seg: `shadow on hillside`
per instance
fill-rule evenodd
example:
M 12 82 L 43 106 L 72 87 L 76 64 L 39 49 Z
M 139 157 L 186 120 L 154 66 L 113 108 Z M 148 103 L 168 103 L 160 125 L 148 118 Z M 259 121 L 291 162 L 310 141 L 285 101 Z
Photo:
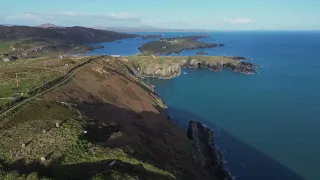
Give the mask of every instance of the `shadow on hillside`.
M 227 132 L 219 130 L 219 136 L 216 140 L 217 145 L 222 151 L 222 152 L 226 157 L 228 169 L 230 170 L 232 175 L 236 177 L 236 180 L 301 180 L 305 180 L 303 177 L 286 167 L 281 164 L 267 155 L 261 152 L 248 144 L 243 142 Z M 175 122 L 185 129 L 189 126 L 187 120 L 193 120 L 198 121 L 213 129 L 221 129 L 208 120 L 204 118 L 189 112 L 176 108 L 169 107 L 169 114 L 171 115 Z
M 88 132 L 86 136 L 83 135 L 79 138 L 84 138 L 92 143 L 111 148 L 125 148 L 129 145 L 136 148 L 134 153 L 126 154 L 130 157 L 149 164 L 166 171 L 171 172 L 175 172 L 175 175 L 181 179 L 206 179 L 203 170 L 197 166 L 192 161 L 192 155 L 184 152 L 183 146 L 179 146 L 177 141 L 182 140 L 187 140 L 185 132 L 176 126 L 168 117 L 151 112 L 143 112 L 139 113 L 112 105 L 95 101 L 98 103 L 81 103 L 77 102 L 79 110 L 89 118 L 87 125 L 85 128 Z M 168 177 L 148 171 L 141 165 L 133 165 L 116 159 L 94 162 L 90 162 L 68 165 L 62 165 L 63 156 L 50 164 L 45 166 L 38 161 L 26 164 L 24 160 L 19 160 L 11 164 L 7 164 L 0 160 L 0 167 L 7 171 L 16 171 L 21 174 L 27 174 L 32 172 L 36 172 L 41 176 L 56 179 L 90 179 L 95 175 L 99 173 L 104 173 L 105 177 L 110 177 L 111 170 L 122 173 L 139 177 L 141 179 L 168 179 Z M 302 177 L 256 149 L 232 136 L 226 132 L 221 131 L 220 136 L 217 140 L 219 146 L 227 155 L 228 163 L 228 167 L 238 180 L 305 180 Z M 186 130 L 189 120 L 193 120 L 201 122 L 215 129 L 217 127 L 204 118 L 193 114 L 186 111 L 174 108 L 169 108 L 169 112 L 175 122 L 176 122 Z M 111 166 L 108 165 L 115 160 L 115 163 Z
M 96 99 L 92 99 L 94 103 L 77 102 L 77 107 L 88 119 L 84 128 L 86 132 L 79 136 L 79 139 L 88 141 L 93 144 L 111 149 L 122 149 L 131 163 L 124 162 L 116 157 L 111 160 L 92 162 L 87 162 L 69 165 L 63 164 L 65 158 L 56 159 L 48 165 L 44 165 L 40 160 L 28 163 L 23 159 L 18 160 L 12 163 L 8 164 L 0 160 L 0 168 L 8 172 L 16 171 L 20 174 L 28 174 L 34 172 L 38 173 L 42 177 L 46 177 L 56 179 L 91 179 L 95 174 L 104 173 L 105 177 L 111 177 L 111 171 L 115 171 L 120 173 L 138 177 L 141 179 L 172 179 L 164 175 L 158 170 L 162 170 L 171 173 L 175 172 L 175 176 L 180 177 L 186 177 L 184 179 L 204 179 L 204 172 L 193 163 L 192 156 L 188 157 L 184 156 L 175 146 L 177 138 L 187 140 L 186 133 L 165 116 L 152 112 L 145 112 L 138 113 L 106 103 L 102 103 Z M 140 163 L 148 164 L 148 169 L 145 169 Z M 115 163 L 111 166 L 108 165 L 115 160 Z
M 98 174 L 100 174 L 105 178 L 110 178 L 113 173 L 119 173 L 137 177 L 140 179 L 160 179 L 158 180 L 167 179 L 171 179 L 166 176 L 152 172 L 147 170 L 141 165 L 134 165 L 115 159 L 101 161 L 95 162 L 91 162 L 81 163 L 69 165 L 61 165 L 62 158 L 57 160 L 46 166 L 37 161 L 26 163 L 24 159 L 16 161 L 11 164 L 5 164 L 4 161 L 0 160 L 0 165 L 2 165 L 2 169 L 7 172 L 16 172 L 20 174 L 28 174 L 36 172 L 40 177 L 50 178 L 57 179 L 71 179 L 84 180 L 91 179 Z

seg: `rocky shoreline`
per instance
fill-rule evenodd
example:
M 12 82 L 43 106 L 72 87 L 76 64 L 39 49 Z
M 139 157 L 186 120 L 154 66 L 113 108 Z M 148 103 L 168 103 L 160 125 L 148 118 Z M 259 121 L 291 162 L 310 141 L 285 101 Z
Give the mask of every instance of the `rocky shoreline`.
M 212 56 L 208 56 L 178 57 L 169 56 L 165 57 L 161 57 L 161 60 L 156 60 L 149 56 L 139 56 L 139 57 L 129 57 L 129 64 L 139 77 L 148 78 L 171 79 L 181 75 L 181 68 L 205 68 L 216 72 L 221 71 L 224 69 L 229 69 L 232 71 L 242 73 L 248 75 L 258 73 L 255 69 L 261 66 L 248 62 L 244 61 L 248 58 L 236 56 L 226 57 Z M 139 58 L 142 60 L 137 60 L 137 58 Z

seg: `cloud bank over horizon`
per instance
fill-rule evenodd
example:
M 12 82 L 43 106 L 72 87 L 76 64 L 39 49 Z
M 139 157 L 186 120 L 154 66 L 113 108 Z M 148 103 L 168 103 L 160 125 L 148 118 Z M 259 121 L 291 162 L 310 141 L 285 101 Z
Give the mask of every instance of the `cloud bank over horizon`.
M 197 29 L 220 30 L 254 30 L 258 29 L 279 30 L 320 30 L 320 13 L 318 9 L 320 2 L 319 0 L 311 0 L 306 3 L 305 0 L 284 0 L 270 3 L 270 1 L 236 0 L 213 1 L 211 0 L 163 0 L 159 1 L 141 0 L 130 1 L 126 0 L 109 1 L 103 0 L 57 0 L 53 1 L 33 0 L 27 3 L 22 3 L 21 0 L 2 0 L 2 4 L 0 7 L 0 24 L 33 25 L 37 25 L 47 23 L 55 24 L 61 26 L 104 26 L 109 27 L 122 26 L 129 27 L 152 26 L 157 28 L 174 29 Z
M 6 24 L 29 25 L 38 25 L 48 23 L 64 26 L 73 26 L 77 25 L 86 26 L 104 26 L 108 27 L 117 26 L 126 26 L 133 27 L 148 26 L 160 28 L 181 29 L 212 29 L 222 27 L 228 27 L 228 24 L 233 25 L 242 24 L 251 24 L 254 22 L 248 18 L 226 18 L 215 20 L 208 22 L 196 20 L 184 20 L 172 18 L 170 19 L 155 17 L 157 18 L 152 17 L 150 18 L 146 17 L 142 17 L 138 15 L 127 12 L 113 12 L 102 14 L 94 14 L 71 12 L 51 12 L 46 13 L 28 12 L 12 15 L 6 15 L 2 16 L 2 21 L 6 21 Z

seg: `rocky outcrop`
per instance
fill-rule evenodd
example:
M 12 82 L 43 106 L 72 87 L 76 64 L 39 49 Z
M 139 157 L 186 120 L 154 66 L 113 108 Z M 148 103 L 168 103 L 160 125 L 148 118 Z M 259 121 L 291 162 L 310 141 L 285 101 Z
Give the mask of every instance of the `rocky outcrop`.
M 128 62 L 131 63 L 132 70 L 137 75 L 143 78 L 146 77 L 154 77 L 162 79 L 170 79 L 179 76 L 181 73 L 181 68 L 205 68 L 209 69 L 213 71 L 220 71 L 226 68 L 236 72 L 247 74 L 253 74 L 257 71 L 253 68 L 257 68 L 261 66 L 259 66 L 248 62 L 242 61 L 243 57 L 236 57 L 202 56 L 190 56 L 192 57 L 173 56 L 161 57 L 161 60 L 159 60 L 154 56 L 137 56 Z
M 199 55 L 207 55 L 209 53 L 201 51 L 196 53 Z
M 0 61 L 9 62 L 10 61 L 14 61 L 18 59 L 19 58 L 15 55 L 10 55 L 6 53 L 4 53 L 0 55 Z
M 248 58 L 240 56 L 231 56 L 230 58 L 234 60 L 239 60 L 237 61 L 244 60 L 250 60 Z
M 160 38 L 164 36 L 162 35 L 148 35 L 146 36 L 142 36 L 142 39 L 147 39 Z
M 225 169 L 224 171 L 222 160 L 222 156 L 219 150 L 215 147 L 214 140 L 214 136 L 213 132 L 209 129 L 203 126 L 201 123 L 192 121 L 189 123 L 189 127 L 187 133 L 188 138 L 192 140 L 193 142 L 193 155 L 194 159 L 199 166 L 209 173 L 210 180 L 211 179 L 231 180 L 232 178 L 231 177 Z
M 257 72 L 253 69 L 252 68 L 260 67 L 260 66 L 252 64 L 253 63 L 244 62 L 236 60 L 235 61 L 233 57 L 230 58 L 229 56 L 228 58 L 232 59 L 232 61 L 209 61 L 206 59 L 192 58 L 193 57 L 190 58 L 182 64 L 183 67 L 190 68 L 207 68 L 214 71 L 220 71 L 224 68 L 227 68 L 232 70 L 233 71 L 242 73 L 247 74 L 253 74 Z
M 146 78 L 147 77 L 155 77 L 161 79 L 171 79 L 180 75 L 181 73 L 181 65 L 177 63 L 177 64 L 168 65 L 164 64 L 155 64 L 148 67 L 144 69 L 139 69 L 137 70 L 140 77 Z

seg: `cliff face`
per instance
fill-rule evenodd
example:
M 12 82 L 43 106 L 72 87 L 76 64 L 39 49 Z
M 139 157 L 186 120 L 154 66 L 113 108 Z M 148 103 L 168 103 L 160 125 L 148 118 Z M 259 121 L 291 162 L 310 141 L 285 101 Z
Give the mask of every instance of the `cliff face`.
M 232 179 L 230 175 L 223 169 L 222 164 L 222 157 L 220 152 L 215 147 L 214 140 L 214 136 L 213 132 L 209 129 L 204 127 L 201 123 L 191 121 L 189 124 L 188 133 L 187 131 L 188 138 L 192 140 L 193 142 L 193 155 L 196 162 L 209 173 L 210 180 L 211 179 L 217 179 L 215 178 L 226 180 L 230 180 Z
M 147 67 L 141 71 L 140 72 L 140 76 L 145 77 L 154 77 L 162 79 L 170 79 L 179 76 L 181 73 L 181 64 L 178 63 L 170 64 L 169 65 L 164 63 L 162 64 L 149 64 L 151 65 Z

